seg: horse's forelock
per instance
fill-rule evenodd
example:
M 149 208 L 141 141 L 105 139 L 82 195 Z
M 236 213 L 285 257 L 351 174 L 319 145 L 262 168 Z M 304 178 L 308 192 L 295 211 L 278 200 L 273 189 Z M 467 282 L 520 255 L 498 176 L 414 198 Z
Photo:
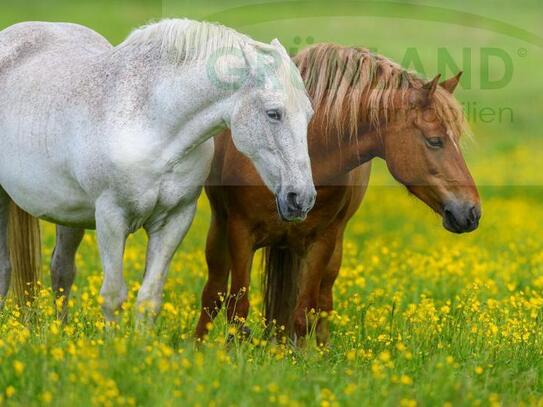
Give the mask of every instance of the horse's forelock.
M 439 120 L 450 133 L 449 135 L 455 143 L 459 142 L 460 138 L 464 135 L 471 137 L 471 132 L 466 120 L 465 119 L 462 107 L 456 98 L 446 90 L 438 86 L 432 98 L 433 104 L 433 108 Z
M 301 75 L 298 68 L 286 52 L 274 45 L 262 44 L 264 47 L 257 43 L 256 47 L 262 51 L 265 55 L 270 55 L 274 59 L 274 63 L 269 65 L 272 71 L 270 74 L 270 79 L 278 81 L 278 89 L 284 91 L 286 96 L 287 102 L 291 107 L 304 110 L 310 110 L 312 107 Z

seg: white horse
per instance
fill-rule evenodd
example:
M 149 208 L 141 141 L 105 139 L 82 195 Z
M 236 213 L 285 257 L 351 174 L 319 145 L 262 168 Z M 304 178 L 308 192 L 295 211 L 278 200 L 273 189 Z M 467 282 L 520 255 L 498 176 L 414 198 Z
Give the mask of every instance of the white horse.
M 306 139 L 307 125 L 313 113 L 299 74 L 282 46 L 275 40 L 270 45 L 257 42 L 226 27 L 183 19 L 166 20 L 137 29 L 119 46 L 113 47 L 101 36 L 88 28 L 71 24 L 31 22 L 14 25 L 0 32 L 0 296 L 6 297 L 11 275 L 8 243 L 16 263 L 32 263 L 32 236 L 36 236 L 37 222 L 24 224 L 26 214 L 58 224 L 57 245 L 52 262 L 53 289 L 60 295 L 68 296 L 75 273 L 75 253 L 86 229 L 95 229 L 104 272 L 101 293 L 105 318 L 112 320 L 128 294 L 123 277 L 123 254 L 127 235 L 143 227 L 149 238 L 145 274 L 137 299 L 140 309 L 156 314 L 160 308 L 165 277 L 173 254 L 185 235 L 194 217 L 196 202 L 209 171 L 213 153 L 213 136 L 226 127 L 231 128 L 236 147 L 252 160 L 269 189 L 276 194 L 279 213 L 286 220 L 302 219 L 313 205 L 316 193 L 313 185 Z M 12 230 L 8 241 L 7 232 L 11 200 L 19 207 L 11 213 Z

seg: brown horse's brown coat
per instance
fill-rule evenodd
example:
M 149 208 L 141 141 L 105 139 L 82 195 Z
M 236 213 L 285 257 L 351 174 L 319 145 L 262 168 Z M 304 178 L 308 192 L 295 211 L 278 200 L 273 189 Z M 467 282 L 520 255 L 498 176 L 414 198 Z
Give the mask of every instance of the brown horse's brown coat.
M 314 208 L 303 223 L 285 223 L 279 218 L 272 194 L 265 188 L 252 164 L 236 150 L 227 132 L 217 137 L 215 156 L 206 191 L 212 207 L 212 218 L 206 249 L 209 277 L 202 295 L 202 309 L 196 332 L 200 338 L 207 334 L 210 323 L 220 308 L 225 297 L 230 298 L 227 311 L 229 320 L 243 322 L 247 316 L 249 308 L 248 290 L 253 256 L 256 249 L 268 246 L 267 273 L 282 273 L 281 279 L 268 279 L 267 293 L 267 316 L 300 337 L 308 332 L 308 311 L 332 311 L 332 288 L 341 264 L 343 235 L 347 223 L 357 210 L 365 194 L 370 172 L 370 160 L 377 156 L 386 160 L 392 175 L 441 215 L 443 203 L 452 199 L 477 205 L 480 199 L 457 145 L 463 126 L 460 108 L 451 95 L 459 80 L 459 75 L 437 86 L 437 80 L 426 82 L 383 57 L 370 54 L 367 50 L 327 44 L 319 44 L 299 54 L 295 59 L 314 104 L 315 115 L 309 130 L 308 139 L 314 179 L 317 189 L 317 200 Z M 317 341 L 326 344 L 329 334 L 326 319 L 317 321 Z M 439 151 L 429 150 L 427 141 L 440 136 L 443 144 Z M 290 259 L 272 268 L 274 257 L 281 254 Z M 226 296 L 229 272 L 232 276 L 230 296 Z

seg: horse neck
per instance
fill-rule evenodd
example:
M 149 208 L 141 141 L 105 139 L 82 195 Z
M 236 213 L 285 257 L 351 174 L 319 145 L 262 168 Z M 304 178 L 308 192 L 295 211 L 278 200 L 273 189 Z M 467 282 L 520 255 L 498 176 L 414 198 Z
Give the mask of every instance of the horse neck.
M 352 170 L 379 155 L 382 144 L 379 131 L 368 124 L 361 123 L 357 134 L 341 133 L 335 130 L 327 130 L 322 126 L 315 126 L 310 129 L 309 149 L 313 164 L 313 173 L 316 184 L 323 185 L 339 182 Z
M 144 55 L 128 50 L 115 54 L 115 61 L 123 65 L 118 78 L 124 84 L 117 88 L 116 98 L 141 111 L 154 132 L 165 145 L 164 154 L 174 157 L 195 147 L 217 134 L 227 126 L 236 94 L 219 88 L 210 81 L 203 66 L 197 63 L 179 64 L 148 51 Z

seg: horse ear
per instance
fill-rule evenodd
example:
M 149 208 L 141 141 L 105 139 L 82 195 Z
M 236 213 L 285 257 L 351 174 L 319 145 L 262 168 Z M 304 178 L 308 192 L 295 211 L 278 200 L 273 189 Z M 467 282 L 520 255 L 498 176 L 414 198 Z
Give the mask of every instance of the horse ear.
M 458 84 L 463 73 L 461 70 L 458 74 L 453 77 L 446 80 L 442 81 L 439 85 L 446 90 L 451 94 L 454 92 Z
M 432 81 L 430 81 L 423 85 L 423 89 L 426 90 L 426 96 L 428 99 L 432 97 L 436 90 L 438 85 L 441 74 L 437 74 Z
M 288 57 L 288 53 L 286 49 L 277 38 L 276 38 L 271 41 L 271 45 L 281 52 L 284 55 Z
M 276 48 L 280 49 L 284 49 L 284 48 L 281 43 L 277 38 L 275 38 L 271 41 L 270 45 L 274 46 Z
M 247 67 L 247 72 L 249 75 L 249 77 L 253 77 L 257 70 L 257 54 L 254 48 L 247 44 L 242 44 L 241 49 L 244 60 Z
M 413 105 L 420 106 L 427 106 L 430 102 L 431 99 L 437 88 L 438 82 L 439 84 L 440 74 L 438 74 L 434 79 L 425 83 L 422 88 L 418 89 L 411 95 L 410 100 Z

